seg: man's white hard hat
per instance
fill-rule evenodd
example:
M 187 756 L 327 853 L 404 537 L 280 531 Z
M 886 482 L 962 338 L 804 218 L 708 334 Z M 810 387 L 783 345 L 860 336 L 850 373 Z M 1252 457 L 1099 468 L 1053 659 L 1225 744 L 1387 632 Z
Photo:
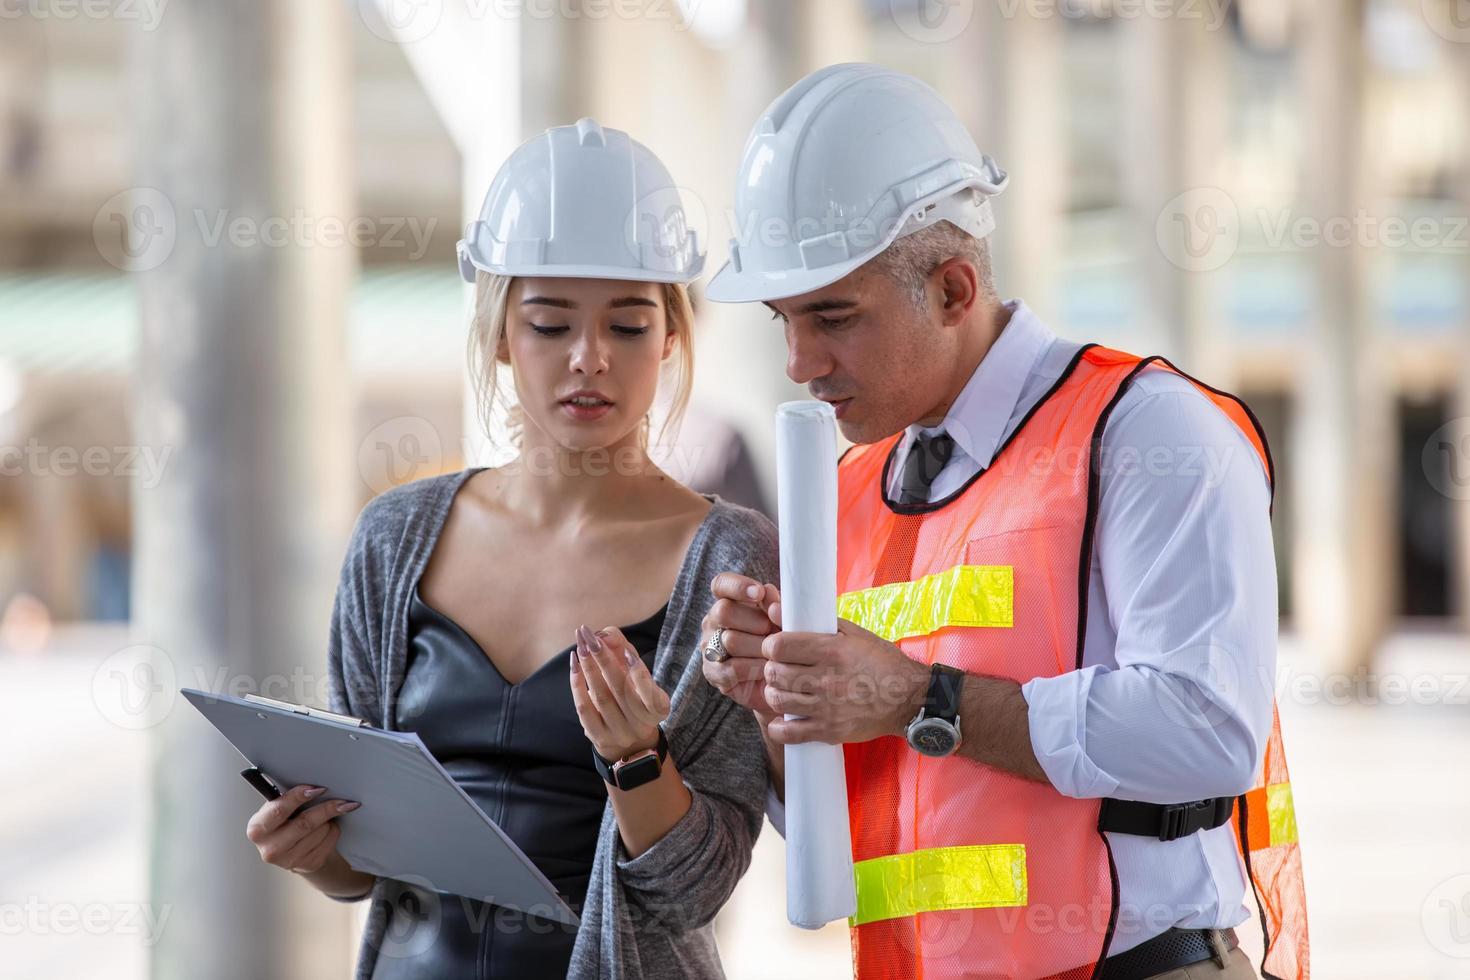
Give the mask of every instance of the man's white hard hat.
M 478 219 L 470 223 L 456 249 L 463 279 L 474 283 L 477 270 L 510 276 L 559 276 L 678 283 L 687 283 L 699 277 L 705 261 L 694 231 L 690 229 L 679 191 L 666 167 L 652 151 L 623 132 L 585 118 L 570 126 L 554 127 L 518 147 L 499 169 L 489 188 Z
M 820 69 L 793 85 L 766 109 L 749 136 L 738 173 L 734 214 L 736 226 L 729 259 L 705 289 L 709 299 L 722 302 L 766 301 L 802 294 L 839 280 L 881 252 L 897 238 L 947 219 L 975 238 L 984 238 L 995 229 L 989 198 L 1005 188 L 1009 176 L 979 150 L 969 132 L 937 92 L 916 78 L 872 64 L 841 64 Z

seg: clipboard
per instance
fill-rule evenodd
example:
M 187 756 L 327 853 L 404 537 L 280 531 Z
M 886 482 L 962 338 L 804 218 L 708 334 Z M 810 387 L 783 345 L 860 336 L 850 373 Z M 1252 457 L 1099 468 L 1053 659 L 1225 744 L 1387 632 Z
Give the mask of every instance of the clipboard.
M 416 733 L 385 731 L 348 716 L 252 695 L 242 699 L 183 687 L 181 694 L 226 737 L 251 766 L 264 772 L 282 789 L 304 783 L 327 787 L 322 798 L 360 801 L 361 808 L 334 818 L 342 830 L 337 849 L 355 870 L 452 895 L 459 895 L 575 926 L 579 918 L 536 866 L 474 802 L 435 759 Z

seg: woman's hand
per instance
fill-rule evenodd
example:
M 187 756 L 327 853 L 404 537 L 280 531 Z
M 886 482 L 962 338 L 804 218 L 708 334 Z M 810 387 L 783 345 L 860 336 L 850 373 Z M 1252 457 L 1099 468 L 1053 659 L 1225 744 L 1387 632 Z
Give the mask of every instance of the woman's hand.
M 615 761 L 641 751 L 654 749 L 658 742 L 658 725 L 669 715 L 670 703 L 668 695 L 658 687 L 646 665 L 616 627 L 609 627 L 594 633 L 584 625 L 577 629 L 577 644 L 571 659 L 570 683 L 575 705 L 586 735 L 597 753 L 607 760 Z
M 257 848 L 261 858 L 265 863 L 303 874 L 319 872 L 334 854 L 341 829 L 332 818 L 357 808 L 361 804 L 339 800 L 330 800 L 294 816 L 295 810 L 324 792 L 323 788 L 299 784 L 275 800 L 266 802 L 252 816 L 247 825 L 246 836 Z

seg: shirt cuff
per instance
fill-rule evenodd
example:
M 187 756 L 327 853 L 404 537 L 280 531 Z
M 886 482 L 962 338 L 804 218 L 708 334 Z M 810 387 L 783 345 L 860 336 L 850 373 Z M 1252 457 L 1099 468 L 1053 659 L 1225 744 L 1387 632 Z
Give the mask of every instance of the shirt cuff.
M 1038 762 L 1055 789 L 1064 796 L 1081 799 L 1110 797 L 1118 788 L 1118 781 L 1094 764 L 1086 754 L 1086 723 L 1090 686 L 1100 667 L 1091 666 L 1051 677 L 1038 677 L 1022 685 L 1021 691 L 1028 705 L 1028 721 L 1031 743 Z
M 375 877 L 373 882 L 366 891 L 359 895 L 355 896 L 339 896 L 322 893 L 335 902 L 350 904 L 360 902 L 372 896 L 380 879 Z
M 779 798 L 773 785 L 768 784 L 765 811 L 771 824 L 778 834 L 784 840 L 786 836 L 785 829 L 785 810 L 783 801 Z

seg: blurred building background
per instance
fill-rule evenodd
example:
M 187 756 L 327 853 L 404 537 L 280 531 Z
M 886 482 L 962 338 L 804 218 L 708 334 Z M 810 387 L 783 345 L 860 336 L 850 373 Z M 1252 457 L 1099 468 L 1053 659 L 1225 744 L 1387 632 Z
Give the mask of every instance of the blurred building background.
M 242 831 L 254 803 L 209 729 L 171 696 L 179 685 L 257 691 L 265 677 L 284 681 L 277 695 L 318 701 L 331 589 L 353 515 L 375 492 L 482 458 L 463 386 L 467 297 L 454 266 L 454 244 L 504 154 L 542 128 L 590 115 L 649 144 L 682 182 L 713 270 L 724 258 L 735 168 L 748 128 L 771 98 L 808 71 L 834 61 L 873 60 L 923 77 L 948 97 L 1013 181 L 997 204 L 996 270 L 1002 295 L 1025 298 L 1063 335 L 1156 354 L 1248 400 L 1269 432 L 1279 476 L 1275 513 L 1283 634 L 1278 690 L 1293 767 L 1320 977 L 1470 977 L 1470 843 L 1459 829 L 1470 798 L 1463 762 L 1470 743 L 1470 11 L 1467 0 L 50 0 L 0 0 L 0 778 L 0 977 L 345 976 L 356 947 L 355 915 L 259 864 Z M 785 380 L 783 338 L 762 309 L 699 304 L 695 415 L 670 463 L 748 460 L 754 482 L 716 472 L 753 503 L 774 499 L 772 409 L 802 392 Z M 720 930 L 731 977 L 846 976 L 846 930 L 802 934 L 784 925 L 780 843 L 770 831 Z

